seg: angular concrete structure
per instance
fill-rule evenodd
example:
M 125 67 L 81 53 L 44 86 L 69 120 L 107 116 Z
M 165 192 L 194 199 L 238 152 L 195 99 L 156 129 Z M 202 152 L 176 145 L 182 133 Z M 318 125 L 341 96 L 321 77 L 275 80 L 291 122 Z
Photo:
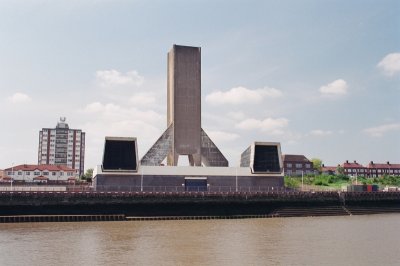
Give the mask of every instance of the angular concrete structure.
M 251 145 L 241 154 L 240 167 L 250 167 L 252 174 L 263 174 L 261 173 L 270 174 L 278 174 L 282 173 L 283 166 L 280 143 L 276 142 L 255 142 Z
M 228 161 L 203 129 L 201 125 L 201 49 L 197 47 L 179 46 L 175 44 L 168 54 L 168 79 L 167 128 L 143 157 L 139 164 L 135 161 L 137 157 L 131 155 L 133 150 L 123 143 L 105 151 L 103 165 L 94 169 L 93 182 L 96 191 L 165 192 L 199 191 L 203 192 L 261 192 L 276 191 L 284 186 L 280 144 L 275 142 L 255 142 L 242 154 L 240 167 L 228 167 Z M 181 166 L 177 167 L 179 156 L 188 156 L 191 166 Z M 135 138 L 134 147 L 138 149 Z M 117 138 L 112 140 L 121 141 Z M 163 165 L 166 160 L 167 166 Z
M 153 166 L 160 165 L 167 156 L 167 164 L 171 166 L 176 166 L 180 155 L 188 156 L 189 160 L 191 166 L 228 166 L 228 162 L 224 156 L 217 147 L 211 140 L 201 127 L 201 48 L 175 45 L 168 54 L 167 109 L 167 129 L 164 133 L 143 157 L 141 161 L 141 165 Z

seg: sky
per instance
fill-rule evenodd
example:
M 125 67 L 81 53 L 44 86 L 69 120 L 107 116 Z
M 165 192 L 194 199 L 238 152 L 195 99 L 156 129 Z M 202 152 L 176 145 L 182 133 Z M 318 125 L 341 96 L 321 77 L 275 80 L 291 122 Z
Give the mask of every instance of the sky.
M 60 117 L 66 117 L 70 128 L 81 129 L 86 133 L 86 170 L 101 164 L 105 136 L 137 137 L 139 157 L 143 156 L 166 128 L 167 53 L 174 44 L 202 47 L 202 126 L 229 161 L 231 166 L 238 166 L 241 154 L 253 141 L 280 142 L 283 154 L 302 154 L 309 158 L 320 158 L 325 165 L 336 165 L 347 160 L 367 164 L 371 161 L 400 163 L 400 15 L 400 1 L 339 0 L 223 1 L 218 0 L 154 1 L 92 0 L 0 0 L 0 169 L 24 163 L 37 164 L 39 132 L 42 128 L 55 127 Z

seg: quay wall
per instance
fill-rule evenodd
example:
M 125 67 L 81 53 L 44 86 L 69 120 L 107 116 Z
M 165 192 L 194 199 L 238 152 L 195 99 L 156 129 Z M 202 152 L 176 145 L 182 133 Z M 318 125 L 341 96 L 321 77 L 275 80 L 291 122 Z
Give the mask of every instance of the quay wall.
M 230 193 L 184 192 L 175 193 L 171 192 L 156 193 L 146 192 L 56 192 L 0 192 L 0 216 L 21 215 L 121 215 L 139 217 L 174 216 L 224 216 L 247 215 L 272 215 L 285 208 L 301 208 L 305 210 L 314 208 L 327 209 L 334 207 L 340 209 L 344 207 L 354 208 L 359 206 L 364 208 L 373 207 L 377 210 L 381 207 L 400 207 L 400 192 L 349 193 L 327 192 L 317 192 L 313 193 L 305 192 L 265 192 L 256 193 L 234 192 Z

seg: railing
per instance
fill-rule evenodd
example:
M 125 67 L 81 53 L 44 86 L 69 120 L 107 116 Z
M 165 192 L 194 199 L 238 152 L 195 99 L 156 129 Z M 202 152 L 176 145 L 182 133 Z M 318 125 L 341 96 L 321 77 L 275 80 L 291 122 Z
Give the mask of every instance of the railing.
M 182 186 L 129 186 L 101 186 L 97 185 L 95 188 L 96 191 L 111 191 L 142 192 L 285 192 L 294 191 L 293 189 L 284 187 L 267 187 L 257 186 L 253 187 L 241 186 L 237 187 L 233 186 L 206 186 L 208 187 L 200 186 L 192 186 L 188 187 Z

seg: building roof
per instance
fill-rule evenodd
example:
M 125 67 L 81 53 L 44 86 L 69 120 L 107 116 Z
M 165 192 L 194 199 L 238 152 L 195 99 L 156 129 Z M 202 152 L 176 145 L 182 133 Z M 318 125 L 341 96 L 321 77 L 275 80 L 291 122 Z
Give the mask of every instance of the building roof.
M 356 162 L 357 161 L 351 162 L 347 161 L 343 163 L 342 166 L 344 168 L 366 168 L 366 167 Z
M 400 164 L 390 164 L 389 162 L 385 163 L 377 163 L 371 162 L 368 164 L 368 168 L 379 169 L 387 169 L 400 168 Z
M 39 165 L 21 164 L 23 165 L 19 165 L 5 169 L 5 171 L 32 171 L 36 170 L 43 171 L 47 170 L 48 171 L 60 171 L 71 172 L 75 172 L 76 170 L 66 166 L 60 165 Z
M 337 168 L 337 166 L 322 166 L 321 169 L 323 172 L 326 171 L 331 171 L 335 172 Z
M 282 155 L 284 163 L 285 162 L 311 162 L 303 155 L 294 155 L 284 154 L 285 155 Z

